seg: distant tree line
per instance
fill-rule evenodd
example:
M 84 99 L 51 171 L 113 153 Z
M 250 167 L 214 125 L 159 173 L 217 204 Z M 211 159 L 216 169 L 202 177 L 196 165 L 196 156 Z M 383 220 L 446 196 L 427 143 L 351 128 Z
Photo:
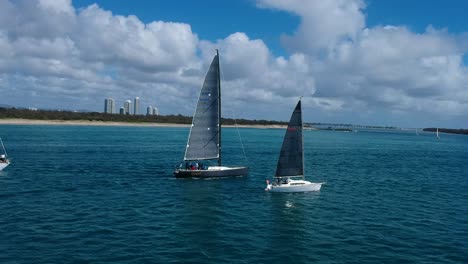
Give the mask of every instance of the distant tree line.
M 463 134 L 468 135 L 468 129 L 456 129 L 442 128 L 438 128 L 439 132 L 445 133 L 458 134 Z M 432 132 L 436 132 L 437 130 L 437 128 L 424 128 L 423 131 Z
M 392 126 L 386 126 L 366 125 L 356 125 L 350 124 L 332 123 L 306 123 L 305 126 L 320 127 L 333 128 L 340 127 L 357 128 L 376 129 L 399 129 L 398 127 Z
M 151 115 L 130 115 L 110 114 L 95 112 L 77 112 L 69 111 L 47 110 L 32 110 L 20 108 L 12 108 L 0 107 L 0 119 L 6 119 L 11 118 L 37 120 L 52 120 L 75 121 L 85 120 L 90 121 L 117 122 L 142 123 L 162 123 L 185 124 L 191 124 L 193 118 L 189 116 L 184 116 L 180 114 L 176 115 L 161 115 L 157 116 Z M 242 119 L 222 118 L 222 125 L 287 125 L 287 122 L 266 120 L 252 120 Z M 468 134 L 468 129 L 457 129 L 439 128 L 439 132 L 457 134 Z M 317 123 L 304 123 L 304 127 L 332 125 L 339 127 L 354 127 L 350 124 L 339 124 Z M 355 127 L 397 129 L 396 127 L 368 126 L 353 126 Z M 436 128 L 424 128 L 423 131 L 436 132 Z
M 19 119 L 42 120 L 52 120 L 75 121 L 83 120 L 92 121 L 115 122 L 146 123 L 163 123 L 186 124 L 191 124 L 193 117 L 180 115 L 160 115 L 156 116 L 152 115 L 144 116 L 146 115 L 132 115 L 110 114 L 95 112 L 76 112 L 68 111 L 46 110 L 35 110 L 11 108 L 0 108 L 0 119 L 15 118 Z M 254 120 L 240 119 L 222 118 L 222 124 L 225 125 L 286 125 L 287 122 L 263 120 Z

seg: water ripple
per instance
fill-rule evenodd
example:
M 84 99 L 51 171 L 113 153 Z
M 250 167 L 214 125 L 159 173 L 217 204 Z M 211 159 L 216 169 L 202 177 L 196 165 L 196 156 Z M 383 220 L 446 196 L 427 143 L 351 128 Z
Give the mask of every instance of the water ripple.
M 327 182 L 319 193 L 275 194 L 263 192 L 264 180 L 274 173 L 283 130 L 241 129 L 248 161 L 236 144 L 237 130 L 225 129 L 223 133 L 229 153 L 224 154 L 226 164 L 247 164 L 252 170 L 248 177 L 219 180 L 175 180 L 171 171 L 182 158 L 188 130 L 184 128 L 2 126 L 2 136 L 15 163 L 0 175 L 0 263 L 300 263 L 467 263 L 468 239 L 468 182 L 464 172 L 468 171 L 468 138 L 448 135 L 435 144 L 433 138 L 412 136 L 402 133 L 356 133 L 310 132 L 305 135 L 306 171 L 310 180 Z

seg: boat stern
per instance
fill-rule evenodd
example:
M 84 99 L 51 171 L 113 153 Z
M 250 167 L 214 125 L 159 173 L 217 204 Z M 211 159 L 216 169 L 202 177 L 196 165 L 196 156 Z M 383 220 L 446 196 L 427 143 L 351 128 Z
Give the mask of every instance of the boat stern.
M 266 185 L 267 183 L 265 190 L 266 191 L 270 191 L 272 187 L 272 183 L 271 185 L 269 180 L 266 180 Z
M 5 162 L 1 162 L 0 165 L 0 171 L 1 171 L 7 167 L 10 163 L 8 160 Z

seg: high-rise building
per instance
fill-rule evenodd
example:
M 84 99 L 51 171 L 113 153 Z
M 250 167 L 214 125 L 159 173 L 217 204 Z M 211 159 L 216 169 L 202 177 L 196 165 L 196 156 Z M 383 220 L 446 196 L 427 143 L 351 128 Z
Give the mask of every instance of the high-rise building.
M 139 97 L 135 97 L 134 102 L 134 109 L 133 114 L 135 115 L 139 115 L 140 105 L 140 99 Z
M 122 115 L 126 114 L 125 113 L 125 107 L 120 107 L 120 109 L 119 113 Z
M 132 107 L 132 103 L 131 100 L 126 100 L 124 103 L 124 110 L 125 114 L 129 115 L 130 114 L 131 114 Z
M 148 106 L 147 108 L 147 112 L 146 115 L 153 115 L 153 107 L 152 106 Z
M 106 98 L 104 104 L 104 113 L 111 114 L 115 113 L 115 103 L 114 99 L 110 98 Z
M 158 108 L 157 107 L 153 107 L 153 115 L 154 115 L 158 116 L 159 114 Z

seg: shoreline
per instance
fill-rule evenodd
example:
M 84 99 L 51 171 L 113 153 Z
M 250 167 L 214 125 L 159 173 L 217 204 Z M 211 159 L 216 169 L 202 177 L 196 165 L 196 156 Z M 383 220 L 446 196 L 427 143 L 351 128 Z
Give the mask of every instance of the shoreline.
M 15 119 L 0 119 L 0 125 L 56 125 L 79 126 L 120 126 L 143 127 L 190 127 L 190 124 L 161 123 L 137 123 L 124 122 L 102 121 L 75 120 L 44 120 L 22 119 L 17 118 Z M 286 125 L 237 125 L 237 127 L 243 128 L 249 128 L 272 129 L 282 129 L 286 128 Z M 236 127 L 235 125 L 223 125 L 223 127 Z

